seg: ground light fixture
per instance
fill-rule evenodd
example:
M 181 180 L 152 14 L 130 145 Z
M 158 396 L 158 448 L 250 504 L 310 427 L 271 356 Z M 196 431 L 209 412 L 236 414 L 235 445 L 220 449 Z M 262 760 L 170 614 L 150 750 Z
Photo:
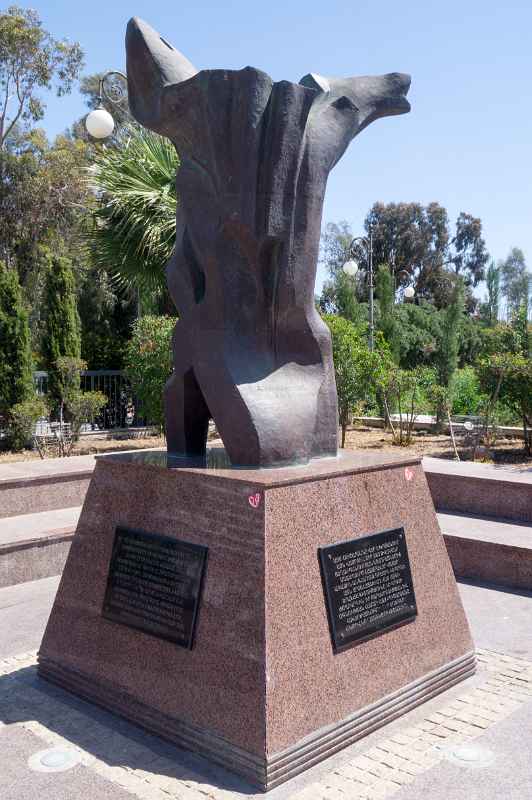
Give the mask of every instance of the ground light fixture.
M 113 117 L 106 109 L 103 104 L 104 99 L 115 106 L 119 106 L 125 98 L 127 87 L 127 79 L 126 75 L 118 71 L 110 71 L 102 75 L 99 82 L 99 89 L 98 106 L 88 114 L 85 120 L 85 126 L 89 134 L 94 138 L 100 140 L 107 138 L 112 134 L 115 124 Z M 106 89 L 105 82 L 112 75 L 121 77 L 124 87 L 117 88 L 116 82 L 112 92 Z

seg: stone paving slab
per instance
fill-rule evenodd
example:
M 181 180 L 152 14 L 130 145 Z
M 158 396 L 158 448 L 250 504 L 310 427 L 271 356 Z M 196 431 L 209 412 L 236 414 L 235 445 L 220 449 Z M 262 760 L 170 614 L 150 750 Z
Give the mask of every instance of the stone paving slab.
M 458 585 L 475 643 L 480 646 L 532 661 L 532 592 L 504 590 L 497 586 L 461 581 Z
M 33 649 L 37 649 L 40 644 L 44 630 L 56 593 L 60 578 L 56 576 L 0 589 L 0 659 Z
M 95 460 L 94 454 L 84 456 L 75 456 L 67 458 L 60 458 L 26 461 L 0 463 L 0 485 L 5 482 L 46 478 L 59 475 L 74 475 L 80 473 L 89 473 L 94 470 Z
M 95 467 L 96 460 L 100 455 L 105 456 L 127 452 L 119 449 L 119 451 L 110 451 L 99 454 L 34 460 L 0 463 L 0 486 L 5 482 L 27 480 L 37 480 L 43 478 L 91 473 Z M 143 448 L 131 452 L 145 452 L 158 448 Z
M 532 549 L 532 525 L 525 522 L 521 523 L 490 517 L 475 517 L 465 514 L 455 514 L 441 511 L 437 516 L 443 534 L 467 539 L 528 549 Z
M 449 475 L 487 479 L 515 483 L 532 486 L 532 467 L 518 467 L 506 464 L 498 465 L 467 461 L 457 461 L 424 456 L 422 460 L 422 464 L 426 472 L 432 472 Z
M 376 800 L 387 796 L 398 800 L 442 800 L 506 798 L 532 800 L 529 760 L 530 725 L 526 721 L 532 719 L 532 638 L 531 629 L 532 593 L 500 592 L 493 588 L 462 584 L 460 588 L 476 641 L 485 647 L 479 651 L 480 668 L 478 674 L 269 793 L 268 800 Z M 237 777 L 193 754 L 181 751 L 121 719 L 37 678 L 35 650 L 17 655 L 16 640 L 4 645 L 6 614 L 14 613 L 16 619 L 31 622 L 40 606 L 40 619 L 26 629 L 25 641 L 39 641 L 58 581 L 51 580 L 0 590 L 0 645 L 10 656 L 0 660 L 0 785 L 3 789 L 9 773 L 11 796 L 0 791 L 1 800 L 23 800 L 40 797 L 52 800 L 84 800 L 88 798 L 122 800 L 127 796 L 146 800 L 257 800 L 263 796 Z M 45 780 L 29 769 L 26 761 L 9 756 L 25 746 L 25 756 L 53 746 L 74 748 L 81 754 L 82 766 Z M 495 752 L 496 762 L 482 771 L 473 767 L 458 767 L 449 760 L 449 751 L 465 743 Z M 513 759 L 512 749 L 521 746 L 521 753 Z
M 45 511 L 9 517 L 0 522 L 0 546 L 33 540 L 55 533 L 61 533 L 75 530 L 81 511 L 81 506 L 60 509 L 49 511 Z
M 407 785 L 416 791 L 416 781 L 447 759 L 449 750 L 465 743 L 478 743 L 488 730 L 522 709 L 529 715 L 532 707 L 532 662 L 481 649 L 479 653 L 480 671 L 477 675 L 286 784 L 268 793 L 271 800 L 335 800 L 376 800 L 397 795 Z M 39 679 L 36 673 L 34 652 L 0 661 L 0 737 L 17 736 L 21 728 L 39 740 L 35 751 L 49 747 L 74 748 L 80 755 L 83 765 L 98 777 L 142 800 L 239 800 L 263 797 L 242 780 L 194 755 L 165 744 L 155 737 L 144 734 L 137 728 Z M 72 798 L 83 797 L 75 768 L 71 772 Z M 22 766 L 20 780 L 30 782 L 27 768 Z
M 131 800 L 131 794 L 101 777 L 87 766 L 80 764 L 68 772 L 56 773 L 32 772 L 28 766 L 28 759 L 35 753 L 43 749 L 43 741 L 22 727 L 18 726 L 7 734 L 5 730 L 3 737 L 0 729 L 0 797 L 4 800 L 75 800 L 87 800 Z M 72 793 L 75 786 L 75 795 Z
M 532 717 L 530 706 L 526 705 L 515 712 L 512 716 L 489 729 L 476 741 L 479 759 L 485 758 L 485 762 L 479 764 L 476 760 L 457 762 L 451 747 L 445 752 L 442 760 L 432 769 L 419 776 L 415 782 L 395 793 L 394 800 L 460 800 L 521 800 L 532 798 L 532 757 L 530 743 L 532 739 Z

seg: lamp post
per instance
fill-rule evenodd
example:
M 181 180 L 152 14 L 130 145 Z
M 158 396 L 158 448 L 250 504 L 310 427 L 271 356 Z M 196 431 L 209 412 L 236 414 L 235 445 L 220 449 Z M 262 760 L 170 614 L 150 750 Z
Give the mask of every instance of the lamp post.
M 406 270 L 401 270 L 396 273 L 393 269 L 394 289 L 394 303 L 395 301 L 395 295 L 397 290 L 396 281 L 397 277 L 405 276 L 409 282 L 411 278 L 410 273 Z M 415 295 L 415 291 L 412 285 L 408 284 L 407 285 L 404 290 L 403 296 L 405 300 L 409 301 L 413 300 Z
M 374 348 L 374 285 L 373 262 L 373 234 L 371 224 L 368 230 L 368 236 L 363 236 L 355 237 L 351 242 L 349 246 L 349 253 L 351 257 L 343 266 L 343 271 L 352 277 L 355 277 L 359 270 L 359 266 L 355 259 L 355 255 L 354 248 L 357 243 L 361 243 L 364 247 L 367 254 L 368 266 L 369 296 L 369 347 L 372 352 Z
M 109 137 L 113 132 L 115 125 L 112 115 L 107 111 L 103 105 L 104 98 L 114 106 L 119 107 L 125 97 L 127 90 L 127 77 L 123 72 L 112 70 L 103 74 L 99 80 L 99 87 L 98 106 L 88 114 L 85 120 L 85 126 L 89 134 L 96 139 L 101 140 Z M 123 87 L 119 90 L 115 87 L 115 97 L 105 89 L 105 81 L 111 76 L 119 76 L 123 82 Z M 137 286 L 137 318 L 141 318 L 140 291 Z
M 127 76 L 121 72 L 117 71 L 108 71 L 102 75 L 99 81 L 99 87 L 98 106 L 88 114 L 85 120 L 85 125 L 88 132 L 91 136 L 97 139 L 103 139 L 107 138 L 112 134 L 115 124 L 112 115 L 107 111 L 103 105 L 104 99 L 113 105 L 119 107 L 125 96 L 127 89 Z M 117 92 L 115 87 L 115 98 L 106 90 L 105 81 L 112 75 L 119 76 L 124 82 L 124 88 Z
M 354 249 L 359 242 L 364 246 L 367 254 L 368 270 L 367 270 L 369 289 L 369 346 L 370 350 L 374 350 L 374 280 L 373 257 L 373 232 L 370 224 L 368 231 L 368 236 L 363 236 L 355 237 L 351 242 L 349 246 L 349 252 L 350 258 L 343 266 L 344 273 L 355 278 L 359 271 L 359 266 L 355 258 L 356 253 Z M 415 296 L 415 290 L 411 285 L 407 285 L 404 291 L 404 298 L 410 302 Z M 394 294 L 394 302 L 395 304 L 396 283 L 396 273 L 392 266 Z M 410 280 L 410 274 L 405 270 L 400 270 L 397 274 L 399 276 L 405 276 Z

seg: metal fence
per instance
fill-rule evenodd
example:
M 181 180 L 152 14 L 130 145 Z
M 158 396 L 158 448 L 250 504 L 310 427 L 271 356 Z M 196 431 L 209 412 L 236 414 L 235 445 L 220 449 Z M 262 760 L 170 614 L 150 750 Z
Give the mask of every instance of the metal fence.
M 81 391 L 100 391 L 107 397 L 107 403 L 100 413 L 92 422 L 92 429 L 103 430 L 133 426 L 144 426 L 146 422 L 128 381 L 124 374 L 119 370 L 81 370 Z M 44 371 L 36 371 L 33 375 L 36 392 L 40 395 L 45 395 L 48 390 L 48 373 Z

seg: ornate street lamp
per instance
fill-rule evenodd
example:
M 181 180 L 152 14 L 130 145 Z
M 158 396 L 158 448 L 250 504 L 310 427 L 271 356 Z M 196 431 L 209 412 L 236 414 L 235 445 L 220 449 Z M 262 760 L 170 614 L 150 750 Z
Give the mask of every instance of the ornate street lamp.
M 355 277 L 359 271 L 359 265 L 355 259 L 356 253 L 355 247 L 359 242 L 363 246 L 367 253 L 368 265 L 369 293 L 369 346 L 370 350 L 374 350 L 374 285 L 373 262 L 373 235 L 371 226 L 369 226 L 368 232 L 368 236 L 363 236 L 355 237 L 351 242 L 349 246 L 349 251 L 351 258 L 343 265 L 343 271 L 352 277 Z
M 367 272 L 369 287 L 369 344 L 370 350 L 374 350 L 374 281 L 373 258 L 373 233 L 370 225 L 367 236 L 354 237 L 349 246 L 349 253 L 351 257 L 343 266 L 343 272 L 348 275 L 354 278 L 360 270 L 358 263 L 355 259 L 356 251 L 356 246 L 361 242 L 367 254 L 368 268 Z M 392 269 L 394 284 L 394 300 L 395 302 L 396 282 L 396 277 L 404 275 L 409 281 L 411 276 L 406 270 L 402 270 L 397 273 Z M 405 300 L 410 301 L 415 297 L 415 290 L 411 285 L 407 285 L 403 294 Z
M 117 71 L 110 71 L 101 76 L 99 83 L 99 89 L 98 106 L 88 114 L 85 120 L 85 125 L 88 132 L 91 136 L 97 139 L 103 139 L 107 138 L 112 134 L 115 124 L 113 117 L 105 108 L 102 103 L 104 99 L 113 105 L 119 107 L 125 96 L 127 89 L 127 76 L 121 72 Z M 115 84 L 112 91 L 106 89 L 105 82 L 112 75 L 118 76 L 124 81 L 124 85 L 121 89 Z
M 394 298 L 395 300 L 396 286 L 396 281 L 397 277 L 405 277 L 407 281 L 411 281 L 411 274 L 406 270 L 401 270 L 396 273 L 393 269 L 394 287 Z M 415 290 L 411 284 L 407 283 L 403 293 L 404 300 L 408 301 L 412 301 L 415 296 Z
M 354 260 L 348 260 L 343 266 L 343 271 L 347 274 L 352 277 L 356 276 L 359 270 L 358 263 Z

